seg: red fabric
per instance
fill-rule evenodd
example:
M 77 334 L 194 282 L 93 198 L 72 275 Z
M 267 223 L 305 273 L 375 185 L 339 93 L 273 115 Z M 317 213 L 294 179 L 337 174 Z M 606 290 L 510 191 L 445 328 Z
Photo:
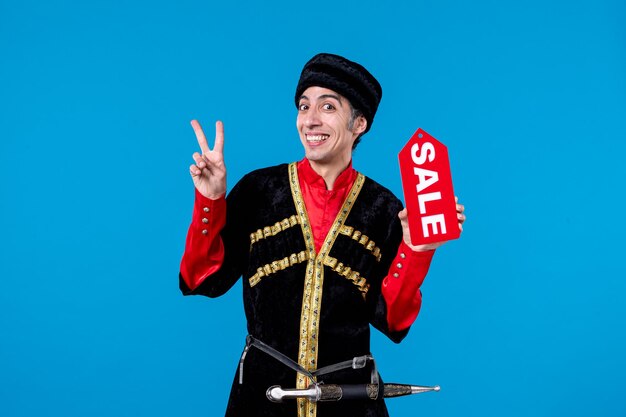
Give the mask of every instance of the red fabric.
M 185 249 L 181 263 L 181 273 L 189 289 L 195 289 L 211 274 L 221 267 L 224 257 L 224 247 L 219 234 L 225 223 L 226 217 L 226 202 L 224 197 L 214 201 L 203 196 L 196 190 L 196 194 L 191 224 L 188 232 Z M 419 289 L 428 271 L 434 251 L 414 252 L 402 241 L 388 274 L 383 281 L 381 290 L 387 305 L 387 319 L 390 330 L 399 331 L 407 328 L 415 321 L 421 306 L 421 293 Z M 306 158 L 297 164 L 300 187 L 308 214 L 314 238 L 316 252 L 318 252 L 357 176 L 351 164 L 336 179 L 333 190 L 327 190 L 323 178 L 314 171 Z
M 387 305 L 387 321 L 390 330 L 395 331 L 403 330 L 411 326 L 415 320 L 420 310 L 422 300 L 420 287 L 425 278 L 435 250 L 420 252 L 414 251 L 402 240 L 395 258 L 386 277 L 383 279 L 381 291 Z
M 216 200 L 212 200 L 205 197 L 196 190 L 192 221 L 188 231 L 185 248 L 180 267 L 181 274 L 185 282 L 190 289 L 194 289 L 202 283 L 206 277 L 218 270 L 222 265 L 224 257 L 224 246 L 219 234 L 225 224 L 226 218 L 226 202 L 224 196 Z
M 333 190 L 327 190 L 325 181 L 320 175 L 316 173 L 310 165 L 309 161 L 305 158 L 297 164 L 299 182 L 314 238 L 316 254 L 318 253 L 348 194 L 357 176 L 357 172 L 353 168 L 351 163 L 337 178 L 334 184 Z

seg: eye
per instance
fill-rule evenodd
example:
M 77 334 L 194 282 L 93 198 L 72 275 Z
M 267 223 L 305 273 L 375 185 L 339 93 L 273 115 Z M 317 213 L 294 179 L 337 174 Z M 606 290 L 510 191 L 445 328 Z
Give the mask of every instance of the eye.
M 300 111 L 304 111 L 308 109 L 309 108 L 308 104 L 304 103 L 300 103 L 298 107 L 299 112 Z
M 335 106 L 329 103 L 326 103 L 321 107 L 325 110 L 334 110 L 335 108 Z

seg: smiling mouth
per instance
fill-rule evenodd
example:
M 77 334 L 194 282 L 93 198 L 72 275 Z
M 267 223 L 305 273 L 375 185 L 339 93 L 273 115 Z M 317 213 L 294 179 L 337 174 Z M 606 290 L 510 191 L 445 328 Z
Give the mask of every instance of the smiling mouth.
M 330 135 L 326 135 L 322 134 L 320 135 L 306 135 L 306 138 L 307 142 L 314 143 L 319 143 L 324 141 L 328 139 Z

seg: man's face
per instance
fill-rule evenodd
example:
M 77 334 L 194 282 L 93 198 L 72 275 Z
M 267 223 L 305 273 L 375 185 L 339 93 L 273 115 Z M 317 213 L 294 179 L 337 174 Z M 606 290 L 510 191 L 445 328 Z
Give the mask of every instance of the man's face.
M 343 165 L 349 162 L 351 158 L 353 144 L 358 135 L 364 131 L 367 123 L 361 115 L 353 124 L 352 129 L 348 128 L 352 112 L 350 105 L 346 98 L 327 88 L 313 86 L 306 89 L 299 100 L 297 126 L 301 141 L 305 149 L 305 156 L 312 162 L 325 165 Z

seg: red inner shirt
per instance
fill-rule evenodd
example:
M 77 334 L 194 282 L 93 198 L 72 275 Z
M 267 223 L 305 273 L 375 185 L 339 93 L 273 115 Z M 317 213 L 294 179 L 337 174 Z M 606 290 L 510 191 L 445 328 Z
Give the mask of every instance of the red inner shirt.
M 332 190 L 327 190 L 325 181 L 320 175 L 315 172 L 306 158 L 297 163 L 299 182 L 304 202 L 309 216 L 309 220 L 314 238 L 316 254 L 318 253 L 331 227 L 357 176 L 356 170 L 352 167 L 352 163 L 337 177 Z

